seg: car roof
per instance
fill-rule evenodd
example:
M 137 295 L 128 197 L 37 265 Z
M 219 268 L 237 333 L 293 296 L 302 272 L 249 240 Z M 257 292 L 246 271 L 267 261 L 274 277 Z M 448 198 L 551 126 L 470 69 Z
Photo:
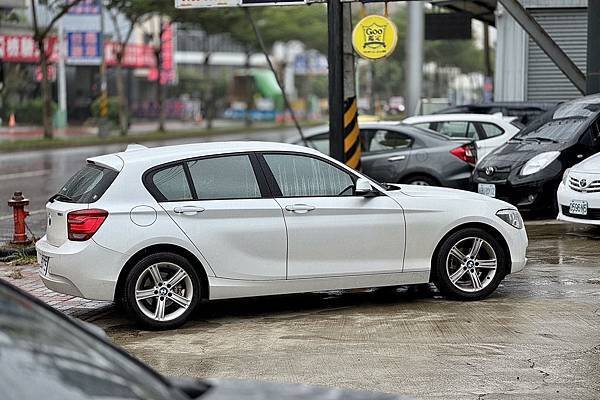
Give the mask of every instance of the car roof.
M 290 151 L 314 154 L 323 156 L 320 152 L 306 147 L 283 143 L 252 141 L 231 141 L 227 142 L 208 142 L 148 148 L 140 145 L 130 145 L 126 151 L 89 158 L 88 162 L 108 167 L 117 170 L 121 170 L 124 164 L 138 164 L 146 166 L 158 165 L 170 162 L 186 159 L 205 156 L 241 152 L 268 151 Z
M 456 113 L 452 114 L 434 114 L 410 117 L 403 120 L 404 123 L 411 124 L 427 122 L 454 121 L 486 122 L 502 124 L 510 123 L 510 120 L 514 120 L 517 118 L 512 116 L 508 117 L 491 114 Z

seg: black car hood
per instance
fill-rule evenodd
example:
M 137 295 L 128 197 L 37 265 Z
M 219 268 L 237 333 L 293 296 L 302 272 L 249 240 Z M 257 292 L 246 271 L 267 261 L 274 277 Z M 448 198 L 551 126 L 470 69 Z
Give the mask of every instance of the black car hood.
M 482 159 L 476 168 L 483 171 L 486 167 L 505 168 L 512 169 L 521 167 L 529 160 L 535 156 L 542 153 L 552 151 L 562 151 L 567 145 L 562 143 L 529 141 L 515 142 L 511 141 L 506 143 L 498 148 L 493 152 Z

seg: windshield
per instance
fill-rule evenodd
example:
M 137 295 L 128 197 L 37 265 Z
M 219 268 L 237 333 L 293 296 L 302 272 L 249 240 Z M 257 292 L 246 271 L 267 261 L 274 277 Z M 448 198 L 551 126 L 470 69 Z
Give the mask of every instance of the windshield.
M 0 384 L 3 400 L 43 399 L 48 400 L 74 400 L 91 399 L 116 400 L 143 399 L 147 400 L 173 398 L 173 394 L 162 380 L 151 371 L 142 367 L 110 346 L 95 338 L 61 317 L 39 305 L 6 286 L 0 284 Z
M 587 118 L 579 117 L 568 117 L 570 118 L 554 119 L 546 122 L 529 126 L 516 135 L 514 138 L 518 140 L 526 140 L 530 139 L 535 140 L 545 140 L 563 143 L 569 141 L 580 132 L 580 128 L 588 122 Z
M 91 164 L 87 164 L 86 166 L 71 177 L 53 198 L 57 198 L 62 201 L 77 203 L 92 203 L 98 200 L 104 193 L 112 183 L 119 173 L 111 169 Z

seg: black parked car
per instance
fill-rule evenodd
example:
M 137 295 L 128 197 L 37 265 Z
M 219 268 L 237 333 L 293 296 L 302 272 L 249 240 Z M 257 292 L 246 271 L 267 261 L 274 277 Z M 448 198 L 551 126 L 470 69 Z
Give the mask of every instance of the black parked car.
M 467 190 L 471 189 L 471 174 L 477 159 L 477 151 L 475 142 L 461 138 L 453 139 L 430 130 L 393 122 L 360 124 L 360 138 L 362 150 L 362 171 L 371 178 L 383 183 L 400 183 L 430 186 L 442 186 Z M 306 145 L 329 155 L 329 130 L 327 126 L 311 129 L 305 134 Z M 304 145 L 301 139 L 295 139 L 294 144 Z
M 507 201 L 526 211 L 556 210 L 556 191 L 565 170 L 600 150 L 600 93 L 564 103 L 525 128 L 508 142 L 481 160 L 473 174 L 473 178 L 479 192 Z
M 544 113 L 555 108 L 558 103 L 546 102 L 524 102 L 510 101 L 508 102 L 496 102 L 473 104 L 460 105 L 447 108 L 435 112 L 435 114 L 448 114 L 463 113 L 486 114 L 492 114 L 501 113 L 505 116 L 510 116 L 517 117 L 519 122 L 526 125 L 533 121 Z
M 301 385 L 290 385 L 253 381 L 225 380 L 167 379 L 107 341 L 102 330 L 92 325 L 69 318 L 38 300 L 6 283 L 0 279 L 0 400 L 38 400 L 189 400 L 193 399 L 210 400 L 286 400 L 335 400 L 339 399 L 358 400 L 396 400 L 407 399 L 403 396 L 363 391 L 356 391 Z

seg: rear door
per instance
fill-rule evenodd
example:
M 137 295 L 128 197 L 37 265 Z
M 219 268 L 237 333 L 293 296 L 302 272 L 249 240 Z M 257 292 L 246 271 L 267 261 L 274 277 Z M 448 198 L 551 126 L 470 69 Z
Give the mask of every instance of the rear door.
M 229 154 L 201 158 L 174 163 L 151 170 L 145 177 L 146 185 L 166 212 L 201 253 L 217 276 L 223 278 L 251 280 L 266 280 L 285 279 L 287 242 L 285 226 L 281 209 L 275 200 L 269 197 L 268 188 L 253 154 Z
M 374 179 L 381 182 L 397 182 L 397 178 L 407 166 L 410 160 L 412 146 L 415 140 L 410 136 L 405 134 L 391 129 L 363 129 L 360 133 L 365 143 L 365 148 L 362 160 L 362 165 L 364 173 Z

